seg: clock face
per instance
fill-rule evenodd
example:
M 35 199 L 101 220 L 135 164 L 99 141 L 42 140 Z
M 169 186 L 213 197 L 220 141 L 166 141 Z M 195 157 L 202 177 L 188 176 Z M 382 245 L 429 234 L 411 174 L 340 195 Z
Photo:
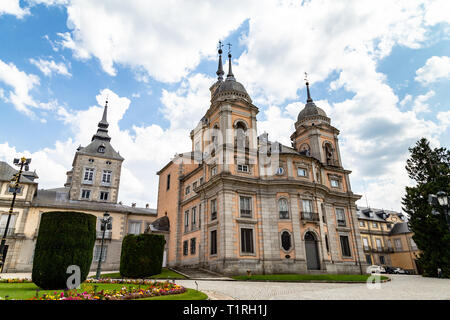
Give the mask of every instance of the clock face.
M 283 167 L 279 167 L 276 172 L 277 175 L 283 175 L 284 173 L 284 168 Z

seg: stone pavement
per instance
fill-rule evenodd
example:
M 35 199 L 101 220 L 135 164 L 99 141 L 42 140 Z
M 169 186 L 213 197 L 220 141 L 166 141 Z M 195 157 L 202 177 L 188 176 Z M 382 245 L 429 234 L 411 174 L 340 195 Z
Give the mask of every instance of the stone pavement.
M 380 288 L 369 289 L 366 284 L 336 283 L 307 283 L 253 282 L 231 281 L 217 281 L 197 280 L 198 290 L 205 292 L 212 292 L 217 295 L 210 299 L 263 300 L 307 300 L 311 299 L 318 300 L 426 300 L 450 300 L 450 279 L 425 278 L 420 276 L 408 275 L 389 275 L 392 281 L 380 284 Z M 196 283 L 192 280 L 176 280 L 176 283 L 192 289 L 196 289 Z M 219 293 L 222 297 L 218 297 Z

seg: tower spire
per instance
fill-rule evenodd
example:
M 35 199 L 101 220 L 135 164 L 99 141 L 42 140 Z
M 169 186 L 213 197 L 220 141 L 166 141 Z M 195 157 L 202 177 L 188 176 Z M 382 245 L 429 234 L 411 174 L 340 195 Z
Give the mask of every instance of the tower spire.
M 313 102 L 313 101 L 310 94 L 309 83 L 307 78 L 307 74 L 305 71 L 305 78 L 307 90 L 307 103 Z
M 218 69 L 216 73 L 218 76 L 218 81 L 223 81 L 223 76 L 224 74 L 222 62 L 222 49 L 223 45 L 221 41 L 219 41 L 218 49 L 219 59 L 218 65 Z
M 95 140 L 101 140 L 110 141 L 111 139 L 108 134 L 108 130 L 109 124 L 107 121 L 108 100 L 107 96 L 106 101 L 104 108 L 103 115 L 101 120 L 98 124 L 98 128 L 97 133 L 93 136 L 92 141 Z
M 229 66 L 229 72 L 228 70 L 227 80 L 235 80 L 232 70 L 232 66 L 231 59 L 232 55 L 231 54 L 231 46 L 232 46 L 229 42 L 228 45 L 228 50 Z

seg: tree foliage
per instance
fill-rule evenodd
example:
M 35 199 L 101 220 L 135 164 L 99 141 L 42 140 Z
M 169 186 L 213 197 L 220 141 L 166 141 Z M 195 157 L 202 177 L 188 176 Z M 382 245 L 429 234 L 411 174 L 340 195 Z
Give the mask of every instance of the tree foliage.
M 79 266 L 81 275 L 80 282 L 83 282 L 87 278 L 93 257 L 93 249 L 96 237 L 96 217 L 92 215 L 79 212 L 48 212 L 42 214 L 40 224 L 35 250 L 33 262 L 32 277 L 33 282 L 42 289 L 66 289 L 67 278 L 71 275 L 66 273 L 68 266 L 73 265 Z
M 421 252 L 418 262 L 423 271 L 424 276 L 437 276 L 437 269 L 441 268 L 444 276 L 450 277 L 450 233 L 445 216 L 445 210 L 441 207 L 435 207 L 430 205 L 428 201 L 428 195 L 443 191 L 450 195 L 450 151 L 445 148 L 431 148 L 427 139 L 423 138 L 417 142 L 415 146 L 409 149 L 410 153 L 410 157 L 407 161 L 406 169 L 410 178 L 416 182 L 415 187 L 406 187 L 406 194 L 402 201 L 404 211 L 410 216 L 409 225 L 414 234 L 413 238 Z M 434 209 L 437 214 L 433 214 Z
M 144 278 L 161 273 L 165 240 L 163 235 L 147 234 L 136 235 L 130 234 L 125 236 L 122 243 L 121 257 L 120 262 L 120 273 L 122 277 L 137 278 Z

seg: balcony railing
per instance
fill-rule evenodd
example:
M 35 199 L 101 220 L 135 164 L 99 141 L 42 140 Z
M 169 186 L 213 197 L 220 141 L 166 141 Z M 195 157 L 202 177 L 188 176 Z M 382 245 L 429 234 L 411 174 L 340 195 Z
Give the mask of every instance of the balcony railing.
M 15 228 L 8 228 L 6 235 L 8 237 L 10 237 L 14 235 L 15 233 Z M 0 228 L 0 237 L 4 237 L 3 236 L 5 232 L 6 228 Z
M 371 247 L 369 246 L 363 246 L 363 250 L 367 252 L 370 252 L 371 251 Z
M 318 213 L 314 212 L 301 212 L 301 219 L 307 221 L 320 221 Z
M 346 221 L 344 220 L 337 220 L 337 222 L 338 226 L 345 227 L 346 225 Z
M 105 237 L 103 238 L 107 239 L 111 239 L 112 237 L 112 231 L 110 230 L 106 230 L 105 233 Z M 103 231 L 98 231 L 96 232 L 97 236 L 97 239 L 101 239 L 103 235 Z
M 217 218 L 217 212 L 212 212 L 211 215 L 211 220 L 216 220 Z
M 375 248 L 372 248 L 372 252 L 383 253 L 393 253 L 394 251 L 395 250 L 391 247 L 379 247 Z

